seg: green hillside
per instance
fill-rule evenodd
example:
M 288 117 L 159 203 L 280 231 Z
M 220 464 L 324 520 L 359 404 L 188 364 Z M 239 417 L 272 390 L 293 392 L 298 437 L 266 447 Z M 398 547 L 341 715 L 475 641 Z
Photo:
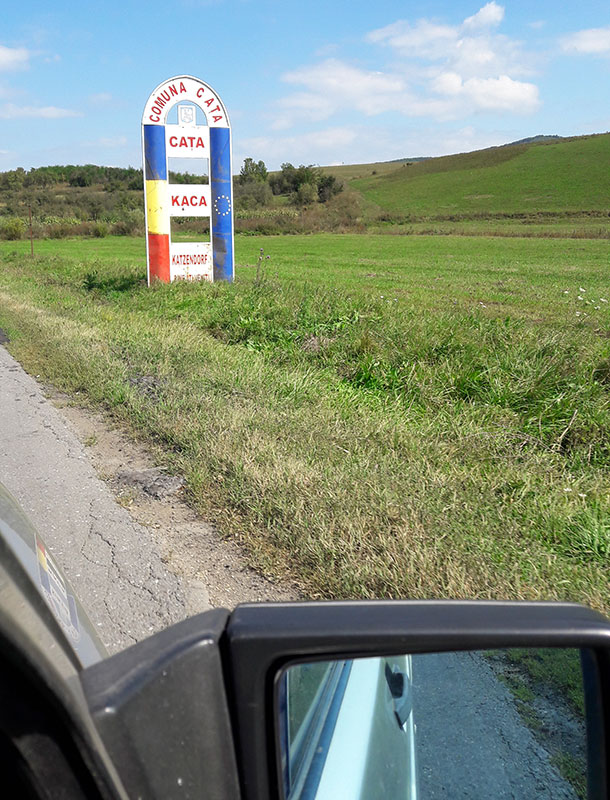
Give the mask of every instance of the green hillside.
M 385 175 L 394 171 L 406 164 L 424 161 L 426 159 L 420 158 L 414 159 L 403 159 L 391 161 L 380 162 L 361 164 L 345 164 L 321 167 L 324 173 L 335 177 L 343 181 L 351 181 L 355 179 L 368 177 L 372 175 Z
M 360 191 L 367 200 L 388 211 L 429 218 L 455 215 L 467 217 L 525 213 L 583 214 L 604 212 L 610 209 L 610 133 L 564 140 L 555 143 L 518 144 L 401 165 L 391 171 L 351 181 L 350 186 Z

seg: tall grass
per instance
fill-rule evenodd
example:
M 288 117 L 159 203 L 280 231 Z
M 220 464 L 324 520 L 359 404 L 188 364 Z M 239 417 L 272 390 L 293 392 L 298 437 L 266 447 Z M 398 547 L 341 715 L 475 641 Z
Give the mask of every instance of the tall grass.
M 610 555 L 609 410 L 610 363 L 607 258 L 603 242 L 512 241 L 457 238 L 402 240 L 397 237 L 309 237 L 238 239 L 238 279 L 234 285 L 177 284 L 145 289 L 141 258 L 100 258 L 95 242 L 61 243 L 61 255 L 28 259 L 11 245 L 2 246 L 0 325 L 11 334 L 13 350 L 28 368 L 108 409 L 156 442 L 161 460 L 186 474 L 193 504 L 246 546 L 253 563 L 273 575 L 291 574 L 314 596 L 509 597 L 577 599 L 608 611 L 608 560 Z M 260 246 L 272 257 L 258 283 L 254 265 Z

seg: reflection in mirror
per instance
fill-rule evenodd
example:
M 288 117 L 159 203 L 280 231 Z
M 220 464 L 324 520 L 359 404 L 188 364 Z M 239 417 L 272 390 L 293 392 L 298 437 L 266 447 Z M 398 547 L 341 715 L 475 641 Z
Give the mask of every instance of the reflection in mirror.
M 287 668 L 279 678 L 279 740 L 284 797 L 288 800 L 351 800 L 453 798 L 556 798 L 573 800 L 586 797 L 586 743 L 583 686 L 580 650 L 541 648 L 394 656 L 302 664 Z

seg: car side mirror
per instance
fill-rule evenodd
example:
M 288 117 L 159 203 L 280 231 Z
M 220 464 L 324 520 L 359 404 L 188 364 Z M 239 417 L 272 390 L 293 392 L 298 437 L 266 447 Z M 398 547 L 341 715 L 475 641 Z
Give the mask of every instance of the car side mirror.
M 182 622 L 81 673 L 81 681 L 93 722 L 128 795 L 162 799 L 206 796 L 218 800 L 310 800 L 440 796 L 441 783 L 452 797 L 460 784 L 468 797 L 501 796 L 508 785 L 514 797 L 538 796 L 604 798 L 608 796 L 608 746 L 610 727 L 610 622 L 596 612 L 573 604 L 454 601 L 378 601 L 243 605 L 231 613 L 219 609 Z M 550 740 L 562 729 L 559 745 Z
M 341 798 L 449 797 L 608 797 L 609 668 L 610 623 L 598 613 L 572 604 L 453 601 L 307 604 L 237 607 L 227 628 L 233 680 L 233 711 L 244 798 L 278 797 L 285 800 Z

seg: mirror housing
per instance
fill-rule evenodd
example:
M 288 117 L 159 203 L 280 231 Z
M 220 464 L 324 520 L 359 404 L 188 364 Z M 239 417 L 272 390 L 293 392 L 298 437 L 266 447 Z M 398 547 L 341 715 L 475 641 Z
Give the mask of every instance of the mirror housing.
M 96 727 L 130 797 L 164 800 L 204 797 L 214 800 L 238 800 L 240 793 L 220 645 L 229 615 L 225 609 L 215 609 L 179 623 L 82 672 L 81 680 Z
M 378 656 L 519 647 L 524 648 L 543 647 L 582 648 L 587 649 L 585 696 L 588 747 L 589 797 L 608 797 L 608 741 L 610 718 L 610 624 L 601 614 L 575 604 L 466 601 L 393 601 L 363 602 L 348 602 L 247 605 L 239 606 L 230 617 L 226 636 L 231 679 L 231 705 L 244 800 L 281 797 L 282 779 L 279 768 L 279 743 L 277 739 L 277 683 L 279 671 L 290 664 L 309 661 Z
M 107 754 L 129 796 L 172 799 L 205 796 L 219 800 L 265 800 L 282 797 L 283 790 L 277 720 L 280 674 L 290 664 L 381 656 L 511 648 L 580 648 L 583 652 L 589 798 L 608 797 L 608 746 L 610 730 L 610 621 L 597 612 L 575 604 L 468 601 L 353 601 L 246 605 L 238 606 L 232 613 L 219 609 L 191 618 L 81 672 L 81 682 L 93 722 Z M 396 680 L 396 708 L 403 698 Z

